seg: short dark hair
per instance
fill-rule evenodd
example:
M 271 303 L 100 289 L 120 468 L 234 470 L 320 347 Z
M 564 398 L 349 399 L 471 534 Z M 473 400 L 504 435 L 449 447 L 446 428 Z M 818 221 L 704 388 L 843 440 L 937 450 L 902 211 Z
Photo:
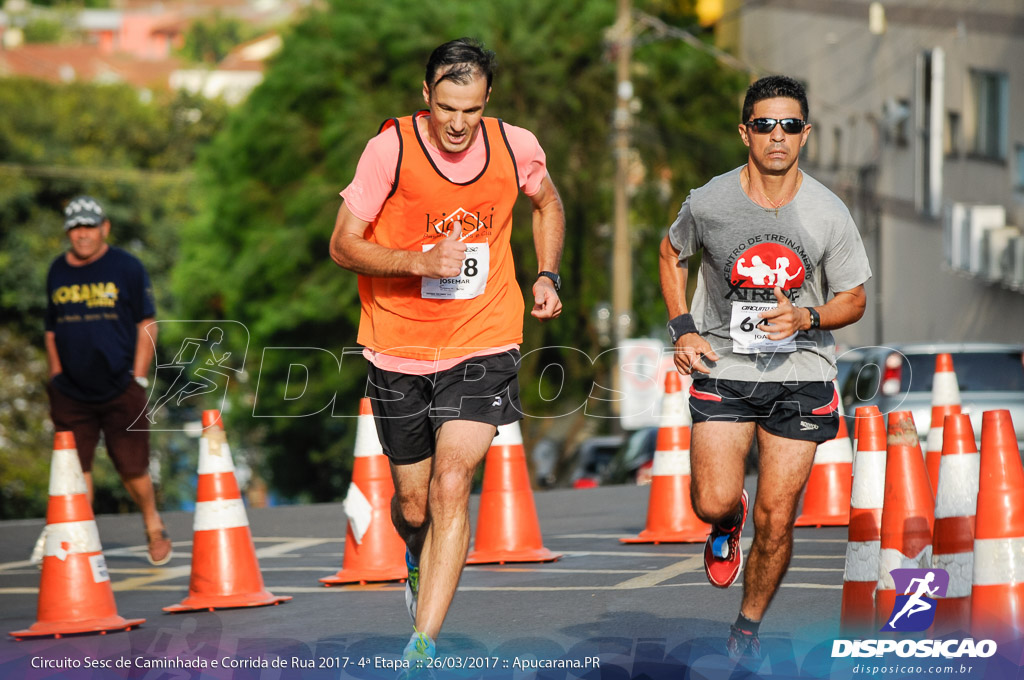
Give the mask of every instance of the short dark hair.
M 456 84 L 463 85 L 469 84 L 476 76 L 484 76 L 489 90 L 491 86 L 494 68 L 496 64 L 496 56 L 494 52 L 486 49 L 481 42 L 472 38 L 464 37 L 446 43 L 436 48 L 431 54 L 426 66 L 425 81 L 431 91 L 438 82 L 449 80 Z M 453 67 L 448 69 L 435 81 L 436 72 L 449 66 Z
M 749 121 L 756 103 L 763 100 L 780 97 L 795 99 L 800 105 L 802 118 L 806 121 L 809 115 L 807 98 L 805 88 L 799 82 L 792 78 L 780 75 L 774 75 L 761 78 L 749 86 L 746 93 L 742 109 L 742 122 Z

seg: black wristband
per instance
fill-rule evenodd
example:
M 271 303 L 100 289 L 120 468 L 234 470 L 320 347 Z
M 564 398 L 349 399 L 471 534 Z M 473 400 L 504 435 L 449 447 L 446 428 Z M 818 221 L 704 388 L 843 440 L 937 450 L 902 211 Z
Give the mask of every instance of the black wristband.
M 820 316 L 816 309 L 812 307 L 808 307 L 810 318 L 810 326 L 809 330 L 814 330 L 820 328 Z
M 699 333 L 691 314 L 687 313 L 675 317 L 669 321 L 667 325 L 671 341 L 673 345 L 677 342 L 679 338 L 688 333 Z

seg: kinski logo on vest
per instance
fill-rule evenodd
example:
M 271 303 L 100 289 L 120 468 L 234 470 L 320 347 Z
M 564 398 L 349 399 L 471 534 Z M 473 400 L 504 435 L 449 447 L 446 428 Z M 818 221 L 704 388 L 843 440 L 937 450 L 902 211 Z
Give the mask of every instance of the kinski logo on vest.
M 460 207 L 452 212 L 437 214 L 426 213 L 426 238 L 443 238 L 453 227 L 454 222 L 461 221 L 462 225 L 462 239 L 475 235 L 482 231 L 487 234 L 493 229 L 494 207 L 492 207 L 485 213 L 481 211 L 470 212 Z
M 734 249 L 727 260 L 725 269 L 729 288 L 725 299 L 745 301 L 774 301 L 773 287 L 779 286 L 788 297 L 795 302 L 806 275 L 806 255 L 798 245 L 787 239 L 787 246 L 777 241 L 783 238 L 775 235 L 764 235 L 752 238 L 746 243 Z M 800 254 L 790 246 L 796 247 Z

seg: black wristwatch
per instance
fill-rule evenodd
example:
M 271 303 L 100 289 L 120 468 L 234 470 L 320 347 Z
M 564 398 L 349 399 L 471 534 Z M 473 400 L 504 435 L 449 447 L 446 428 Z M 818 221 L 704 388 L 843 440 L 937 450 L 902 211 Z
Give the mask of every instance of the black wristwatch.
M 820 316 L 818 312 L 812 307 L 805 308 L 809 311 L 810 317 L 810 326 L 809 330 L 812 330 L 820 328 Z
M 554 272 L 546 271 L 542 271 L 538 273 L 538 278 L 543 277 L 550 279 L 553 283 L 556 292 L 559 292 L 561 288 L 561 279 L 560 275 Z

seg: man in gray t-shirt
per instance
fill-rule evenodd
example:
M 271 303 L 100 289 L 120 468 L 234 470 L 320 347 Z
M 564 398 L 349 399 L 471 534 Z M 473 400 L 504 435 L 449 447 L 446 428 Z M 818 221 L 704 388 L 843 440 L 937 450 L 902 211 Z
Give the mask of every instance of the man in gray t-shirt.
M 660 272 L 678 371 L 695 377 L 689 400 L 694 423 L 691 447 L 691 493 L 694 512 L 713 527 L 705 547 L 705 570 L 711 584 L 724 588 L 736 581 L 743 559 L 739 541 L 747 512 L 747 492 L 743 489 L 745 457 L 756 433 L 760 456 L 755 513 L 756 530 L 744 577 L 744 593 L 739 615 L 727 643 L 732 658 L 759 657 L 758 626 L 791 560 L 792 528 L 799 498 L 811 470 L 817 444 L 836 437 L 838 429 L 838 397 L 831 381 L 835 375 L 835 346 L 830 331 L 860 320 L 865 306 L 864 282 L 872 275 L 859 234 L 847 208 L 833 193 L 798 169 L 798 155 L 810 132 L 806 94 L 801 84 L 784 76 L 768 76 L 749 86 L 738 131 L 749 152 L 746 164 L 689 193 L 660 248 Z M 701 250 L 702 261 L 691 313 L 686 308 L 687 257 Z

